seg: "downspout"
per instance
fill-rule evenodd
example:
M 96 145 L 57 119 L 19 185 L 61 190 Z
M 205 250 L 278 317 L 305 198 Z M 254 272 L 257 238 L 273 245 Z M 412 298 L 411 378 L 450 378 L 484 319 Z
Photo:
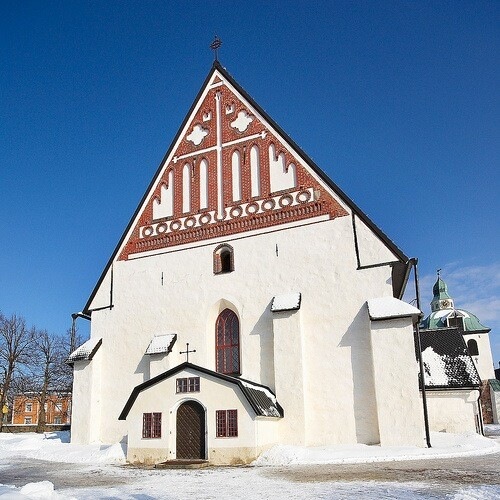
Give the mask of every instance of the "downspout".
M 71 314 L 72 320 L 71 332 L 70 343 L 70 355 L 76 348 L 76 320 L 80 317 L 86 319 L 90 321 L 91 319 L 92 318 L 88 315 L 81 312 L 77 312 L 79 313 L 75 313 Z
M 479 396 L 477 400 L 479 426 L 480 434 L 484 436 L 484 430 L 483 419 L 481 403 L 481 392 L 482 387 L 480 385 L 479 390 Z
M 426 393 L 425 384 L 425 375 L 423 363 L 420 337 L 419 320 L 417 320 L 415 327 L 415 338 L 417 346 L 418 356 L 419 360 L 420 380 L 422 397 L 422 401 L 424 417 L 424 423 L 427 447 L 431 448 L 428 414 Z M 420 302 L 419 284 L 417 263 L 419 262 L 417 258 L 413 258 L 409 260 L 413 264 L 414 270 L 416 297 L 416 307 L 421 311 Z

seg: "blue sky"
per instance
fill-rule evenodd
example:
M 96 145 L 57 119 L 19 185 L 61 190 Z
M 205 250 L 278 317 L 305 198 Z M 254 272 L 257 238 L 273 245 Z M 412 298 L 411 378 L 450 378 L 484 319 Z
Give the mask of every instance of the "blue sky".
M 71 326 L 71 313 L 81 310 L 207 74 L 214 58 L 208 46 L 217 32 L 223 42 L 218 58 L 238 82 L 407 255 L 418 257 L 423 308 L 427 314 L 436 270 L 440 267 L 458 307 L 467 307 L 491 328 L 495 362 L 500 360 L 499 168 L 499 61 L 500 2 L 424 1 L 247 2 L 74 1 L 5 1 L 0 5 L 0 214 L 0 309 L 6 314 L 17 312 L 38 327 L 61 333 Z

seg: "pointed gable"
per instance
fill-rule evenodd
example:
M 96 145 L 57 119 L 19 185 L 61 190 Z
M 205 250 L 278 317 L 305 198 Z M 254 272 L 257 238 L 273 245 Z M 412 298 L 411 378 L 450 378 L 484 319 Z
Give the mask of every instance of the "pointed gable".
M 119 252 L 119 259 L 124 260 L 184 244 L 292 223 L 314 217 L 333 218 L 349 215 L 340 201 L 334 198 L 312 168 L 293 148 L 253 101 L 232 79 L 220 65 L 216 62 L 199 95 L 164 160 L 134 219 Z
M 215 238 L 224 238 L 248 231 L 271 230 L 275 227 L 332 219 L 352 215 L 353 227 L 365 228 L 381 241 L 388 251 L 389 262 L 393 269 L 394 296 L 401 298 L 411 266 L 409 259 L 305 153 L 239 85 L 216 60 L 198 94 L 106 266 L 84 309 L 89 312 L 92 301 L 116 260 L 126 260 L 167 251 L 181 245 L 191 245 Z

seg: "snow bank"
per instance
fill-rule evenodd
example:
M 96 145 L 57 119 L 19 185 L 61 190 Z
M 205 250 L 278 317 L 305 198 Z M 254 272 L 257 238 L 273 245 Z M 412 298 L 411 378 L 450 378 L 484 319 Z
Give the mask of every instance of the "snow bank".
M 69 443 L 69 432 L 49 432 L 40 434 L 34 433 L 26 433 L 14 434 L 0 433 L 0 459 L 16 456 L 57 462 L 74 463 L 103 463 L 116 464 L 125 463 L 125 453 L 122 446 L 118 443 L 111 445 L 94 444 L 90 445 L 75 445 Z
M 496 437 L 500 437 L 500 424 L 485 424 L 484 427 L 485 435 L 487 436 Z
M 394 461 L 425 458 L 440 458 L 486 454 L 500 451 L 500 439 L 491 439 L 475 434 L 436 433 L 431 433 L 432 448 L 402 447 L 382 447 L 374 445 L 370 446 L 361 444 L 325 447 L 305 447 L 278 445 L 263 453 L 253 464 L 257 466 L 268 466 L 298 464 L 317 464 L 356 463 L 384 461 Z M 42 434 L 30 433 L 14 434 L 0 433 L 0 459 L 8 459 L 14 457 L 22 457 L 56 462 L 73 463 L 110 464 L 122 464 L 126 462 L 124 447 L 118 443 L 111 445 L 79 445 L 69 444 L 69 432 L 53 432 Z M 486 433 L 493 437 L 500 436 L 500 426 L 486 426 Z
M 72 497 L 67 497 L 66 495 L 62 495 L 54 491 L 54 484 L 48 481 L 37 482 L 29 483 L 20 488 L 0 484 L 0 497 L 4 500 L 24 500 L 28 499 L 39 500 L 77 500 Z
M 500 451 L 500 443 L 476 434 L 456 434 L 432 432 L 431 437 L 432 448 L 404 447 L 384 447 L 359 444 L 327 447 L 302 447 L 278 445 L 263 453 L 253 464 L 257 466 L 274 466 L 308 464 L 337 464 L 360 463 L 410 460 L 432 458 L 449 458 L 470 455 L 479 455 L 492 453 Z

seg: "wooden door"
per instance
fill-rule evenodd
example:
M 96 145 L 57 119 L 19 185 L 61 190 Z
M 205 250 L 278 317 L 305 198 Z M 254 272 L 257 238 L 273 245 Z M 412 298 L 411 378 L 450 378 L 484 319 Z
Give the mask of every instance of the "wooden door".
M 187 401 L 178 407 L 176 419 L 176 459 L 205 459 L 205 413 L 203 407 L 198 403 L 194 401 Z

